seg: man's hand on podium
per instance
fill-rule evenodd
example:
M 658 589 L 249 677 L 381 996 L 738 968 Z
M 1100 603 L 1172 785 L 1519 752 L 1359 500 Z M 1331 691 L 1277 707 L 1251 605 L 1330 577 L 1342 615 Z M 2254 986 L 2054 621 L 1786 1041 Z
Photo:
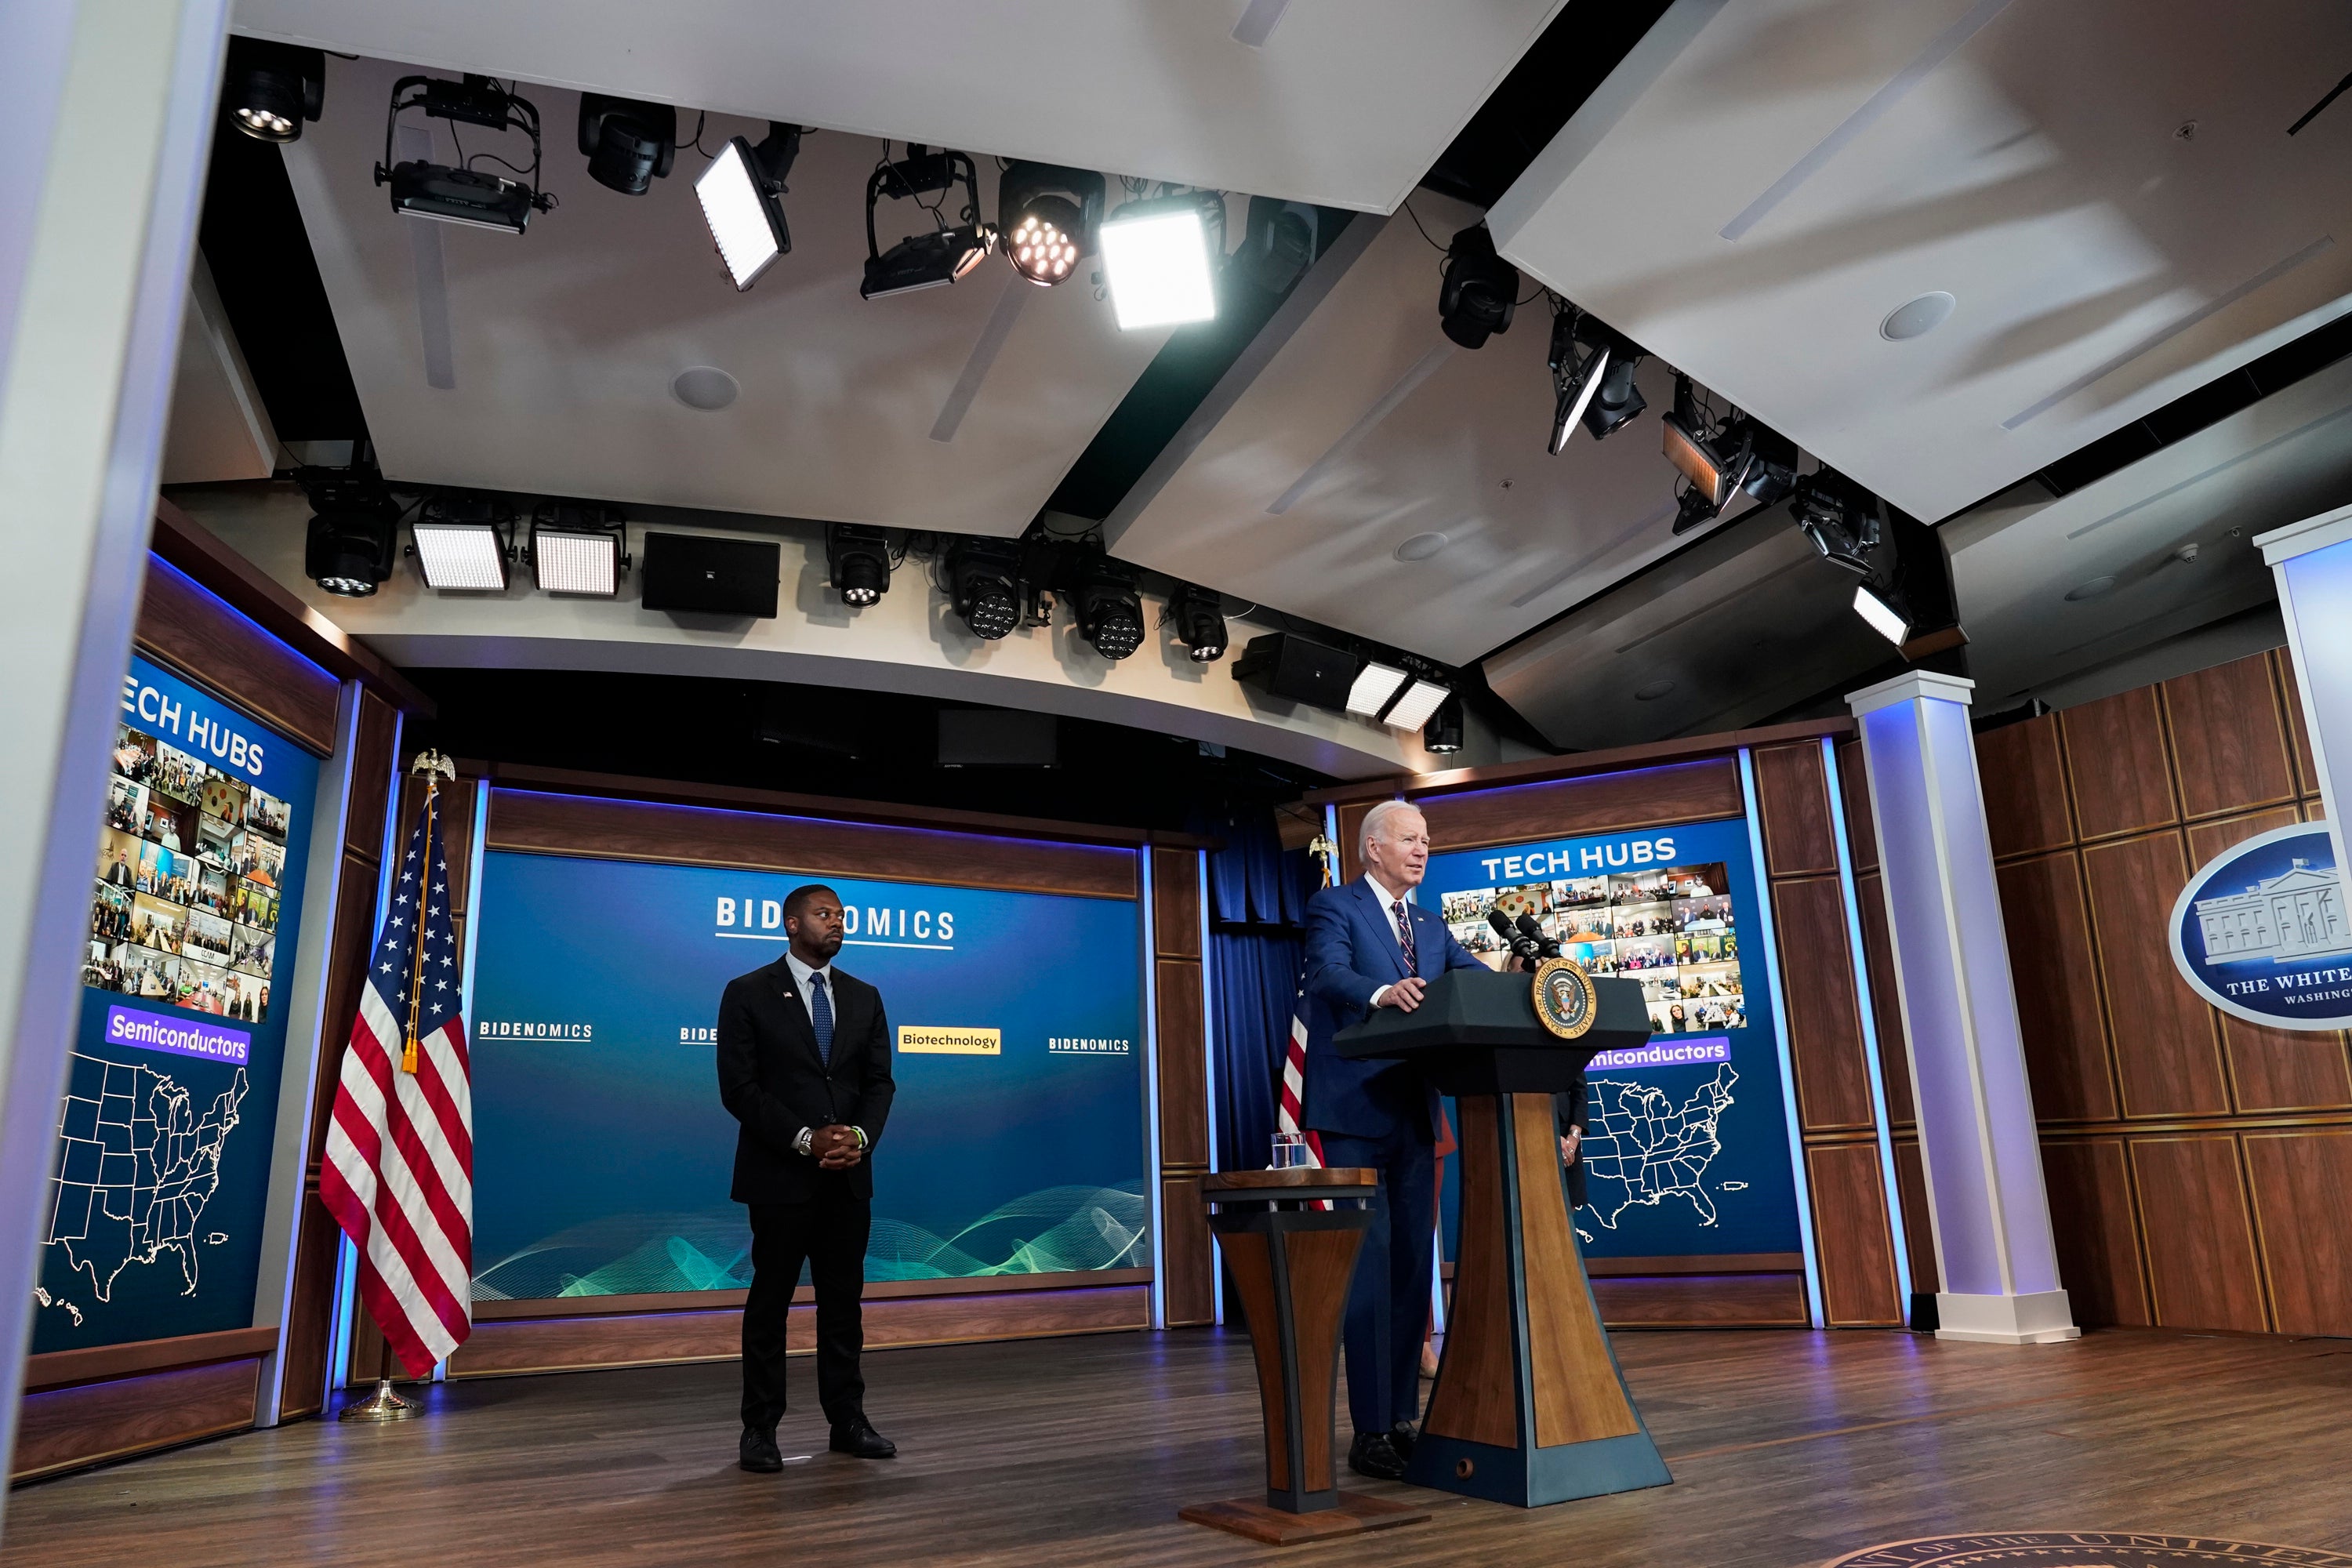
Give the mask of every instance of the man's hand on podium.
M 1396 1008 L 1408 1014 L 1420 1005 L 1425 986 L 1423 980 L 1416 976 L 1410 976 L 1392 984 L 1381 992 L 1375 1001 L 1375 1006 Z
M 837 1124 L 816 1129 L 811 1137 L 811 1151 L 823 1169 L 837 1170 L 854 1167 L 862 1158 L 862 1145 L 856 1131 L 849 1126 Z

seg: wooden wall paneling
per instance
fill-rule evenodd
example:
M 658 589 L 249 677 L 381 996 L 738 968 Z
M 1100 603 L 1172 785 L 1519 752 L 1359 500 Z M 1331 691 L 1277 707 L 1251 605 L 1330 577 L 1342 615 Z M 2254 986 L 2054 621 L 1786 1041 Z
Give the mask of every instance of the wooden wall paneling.
M 21 1405 L 11 1475 L 20 1481 L 251 1426 L 256 1411 L 259 1360 L 239 1359 L 29 1394 Z
M 2050 714 L 1987 731 L 1978 735 L 1975 742 L 1990 836 L 1996 857 L 2051 849 L 2071 842 L 2074 835 L 2058 716 Z
M 1806 1149 L 1806 1164 L 1811 1189 L 1826 1322 L 1832 1327 L 1901 1326 L 1907 1305 L 1900 1300 L 1877 1147 L 1874 1142 L 1833 1144 Z
M 2078 1324 L 2147 1326 L 2151 1321 L 2144 1278 L 2144 1259 L 2134 1207 L 2130 1173 L 2121 1138 L 2049 1141 L 2042 1145 L 2043 1169 L 2060 1275 Z
M 1199 858 L 1196 851 L 1153 848 L 1154 930 L 1157 951 L 1160 956 L 1202 957 Z
M 1759 748 L 1751 753 L 1766 858 L 1771 876 L 1835 872 L 1836 852 L 1821 747 L 1816 742 Z
M 2038 1119 L 2108 1121 L 2116 1115 L 2116 1099 L 2080 864 L 2075 852 L 2068 850 L 1999 865 L 1996 874 L 2034 1110 Z
M 1743 804 L 1736 758 L 1725 757 L 1505 788 L 1416 798 L 1428 820 L 1434 849 L 1441 850 L 1593 834 L 1742 815 Z
M 1871 1127 L 1874 1122 L 1841 885 L 1834 876 L 1773 881 L 1770 890 L 1802 1124 L 1807 1131 Z
M 1161 1177 L 1166 1274 L 1163 1283 L 1166 1321 L 1169 1328 L 1213 1323 L 1215 1316 L 1213 1246 L 1197 1173 Z
M 1839 742 L 1835 752 L 1847 835 L 1853 868 L 1858 872 L 1875 870 L 1878 866 L 1878 851 L 1865 763 L 1859 739 Z
M 1016 838 L 528 791 L 500 787 L 492 790 L 487 840 L 492 848 L 740 868 L 749 869 L 1129 899 L 1139 896 L 1139 859 L 1132 848 Z
M 2293 801 L 2297 792 L 2291 746 L 2273 683 L 2269 655 L 2265 652 L 2167 680 L 2158 688 L 2166 711 L 2184 815 L 2194 817 Z
M 289 1301 L 285 1349 L 280 1360 L 280 1420 L 289 1420 L 321 1412 L 324 1405 L 336 1258 L 341 1234 L 339 1225 L 318 1196 L 316 1176 L 307 1173 L 296 1237 L 296 1268 Z
M 2268 657 L 2278 685 L 2279 698 L 2290 734 L 2295 761 L 2297 792 L 2303 795 L 2317 795 L 2318 784 L 2297 678 L 2294 674 L 2291 651 L 2284 647 L 2272 650 Z
M 346 822 L 344 848 L 373 864 L 379 861 L 385 819 L 383 813 L 392 790 L 398 714 L 374 693 L 362 691 L 355 740 Z
M 171 564 L 151 555 L 134 636 L 138 650 L 323 755 L 333 752 L 341 682 Z
M 2083 856 L 2099 964 L 2111 1010 L 2116 1067 L 2126 1117 L 2221 1113 L 2230 1108 L 2212 1010 L 2181 981 L 2171 959 L 2165 928 L 2172 907 L 2189 875 L 2184 844 L 2178 830 L 2085 847 Z
M 2139 1136 L 2128 1140 L 2129 1162 L 2145 1223 L 2143 1237 L 2149 1266 L 2153 1318 L 2158 1326 L 2262 1332 L 2270 1328 L 2257 1258 L 2253 1224 L 2240 1169 L 2236 1139 L 2228 1132 L 2179 1136 Z
M 1912 1291 L 1933 1294 L 1941 1289 L 1920 1142 L 1916 1138 L 1895 1141 L 1894 1150 L 1898 1194 L 1901 1203 Z
M 2352 1336 L 2352 1130 L 2338 1128 L 2266 1133 L 2248 1132 L 2243 1139 L 2263 1264 L 2279 1333 Z
M 1810 1322 L 1802 1272 L 1714 1276 L 1632 1276 L 1594 1278 L 1591 1282 L 1604 1327 L 1613 1331 L 1649 1328 L 1728 1327 L 1808 1327 Z
M 373 856 L 363 858 L 347 849 L 340 869 L 336 910 L 331 941 L 318 1076 L 312 1099 L 310 1157 L 314 1163 L 320 1156 L 341 1063 L 341 1053 L 356 1017 L 374 937 L 373 924 L 380 886 L 380 870 Z
M 1197 960 L 1158 959 L 1156 979 L 1158 1017 L 1161 1157 L 1163 1166 L 1205 1169 L 1209 1163 L 1202 966 Z
M 1886 1099 L 1889 1121 L 1892 1127 L 1910 1126 L 1916 1121 L 1907 1047 L 1904 1032 L 1901 997 L 1895 966 L 1882 879 L 1874 871 L 1856 878 L 1855 892 L 1871 994 L 1874 1043 L 1879 1055 L 1881 1079 Z
M 2085 840 L 2150 828 L 2176 821 L 2178 811 L 2164 739 L 2163 716 L 2155 687 L 2143 687 L 2064 710 L 2057 715 L 2063 734 L 2068 773 L 2080 835 Z
M 1351 882 L 1366 873 L 1359 849 L 1359 838 L 1363 820 L 1375 802 L 1352 802 L 1339 805 L 1335 811 L 1340 866 L 1339 883 Z

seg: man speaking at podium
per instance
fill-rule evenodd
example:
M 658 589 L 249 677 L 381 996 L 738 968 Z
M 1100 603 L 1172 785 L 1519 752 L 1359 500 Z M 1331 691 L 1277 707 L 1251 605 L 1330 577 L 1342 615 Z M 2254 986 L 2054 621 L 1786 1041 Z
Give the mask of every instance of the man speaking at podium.
M 1437 1095 L 1416 1068 L 1403 1063 L 1343 1059 L 1332 1047 L 1333 1035 L 1384 1005 L 1409 1012 L 1420 1005 L 1426 981 L 1447 970 L 1480 964 L 1435 915 L 1405 900 L 1425 874 L 1430 842 L 1426 824 L 1417 808 L 1392 799 L 1372 806 L 1360 827 L 1360 856 L 1368 874 L 1356 882 L 1318 890 L 1307 906 L 1305 963 L 1308 1018 L 1302 1125 L 1319 1133 L 1324 1165 L 1371 1167 L 1381 1187 L 1352 1281 L 1344 1330 L 1349 1409 L 1355 1433 L 1348 1461 L 1358 1473 L 1383 1479 L 1401 1479 L 1414 1439 L 1419 1411 L 1419 1359 L 1431 1303 Z
M 773 1434 L 784 1408 L 788 1310 L 805 1259 L 815 1292 L 817 1383 L 834 1451 L 876 1459 L 894 1457 L 896 1447 L 867 1423 L 863 1405 L 861 1298 L 873 1185 L 867 1154 L 881 1134 L 895 1092 L 889 1036 L 881 999 L 875 987 L 831 967 L 845 934 L 843 906 L 832 889 L 811 884 L 793 889 L 782 906 L 788 949 L 774 963 L 729 982 L 722 995 L 716 1031 L 716 1058 L 722 1102 L 740 1124 L 730 1196 L 749 1206 L 754 1273 L 742 1319 L 741 1468 L 762 1473 L 782 1469 Z

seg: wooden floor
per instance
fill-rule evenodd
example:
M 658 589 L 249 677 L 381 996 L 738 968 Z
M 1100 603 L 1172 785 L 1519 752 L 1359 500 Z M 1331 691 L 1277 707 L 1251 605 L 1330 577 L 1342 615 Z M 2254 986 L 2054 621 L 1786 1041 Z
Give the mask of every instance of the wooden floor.
M 2016 1349 L 1944 1343 L 1893 1332 L 1656 1332 L 1616 1337 L 1635 1394 L 1676 1478 L 1673 1487 L 1526 1511 L 1368 1482 L 1363 1489 L 1435 1504 L 1431 1523 L 1318 1547 L 1267 1549 L 1176 1520 L 1180 1505 L 1249 1493 L 1259 1479 L 1255 1384 L 1246 1341 L 1236 1333 L 1189 1331 L 869 1353 L 869 1411 L 904 1456 L 884 1464 L 829 1456 L 814 1410 L 790 1415 L 780 1436 L 786 1456 L 818 1451 L 780 1476 L 749 1477 L 734 1468 L 734 1367 L 712 1365 L 473 1383 L 436 1390 L 427 1419 L 373 1429 L 310 1421 L 26 1487 L 9 1495 L 0 1562 L 14 1565 L 279 1563 L 437 1564 L 964 1563 L 1550 1563 L 1801 1568 L 1876 1542 L 1984 1529 L 2138 1529 L 2347 1550 L 2352 1539 L 2352 1342 L 2108 1331 L 2066 1345 Z M 794 1398 L 813 1369 L 796 1363 Z

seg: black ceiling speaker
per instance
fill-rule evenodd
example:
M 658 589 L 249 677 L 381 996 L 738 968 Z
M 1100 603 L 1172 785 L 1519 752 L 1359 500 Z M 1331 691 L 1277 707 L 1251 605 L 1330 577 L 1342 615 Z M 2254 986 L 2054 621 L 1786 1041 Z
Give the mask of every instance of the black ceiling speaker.
M 772 619 L 778 613 L 781 549 L 775 542 L 649 531 L 645 535 L 641 601 L 646 609 Z
M 1270 633 L 1253 638 L 1233 667 L 1234 679 L 1254 684 L 1273 696 L 1321 708 L 1344 710 L 1353 681 L 1363 662 L 1356 654 L 1289 633 Z

